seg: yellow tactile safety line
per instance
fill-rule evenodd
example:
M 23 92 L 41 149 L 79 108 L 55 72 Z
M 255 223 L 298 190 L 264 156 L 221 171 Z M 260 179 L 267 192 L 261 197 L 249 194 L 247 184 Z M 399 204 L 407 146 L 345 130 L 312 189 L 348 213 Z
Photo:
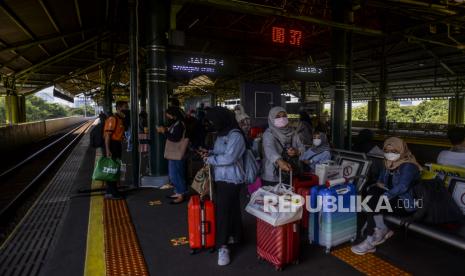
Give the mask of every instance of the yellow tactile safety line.
M 351 266 L 366 275 L 377 275 L 375 276 L 384 275 L 412 275 L 400 269 L 381 259 L 373 254 L 357 255 L 351 252 L 350 246 L 336 250 L 333 251 L 332 254 L 333 255 Z
M 136 233 L 132 223 L 128 208 L 125 200 L 104 200 L 104 207 L 105 243 L 106 263 L 107 275 L 149 275 L 145 260 L 139 245 Z
M 106 275 L 105 256 L 104 231 L 103 216 L 103 195 L 91 195 L 90 204 L 89 219 L 87 237 L 87 244 L 85 265 L 84 276 Z M 91 189 L 96 189 L 103 188 L 104 184 L 102 181 L 92 181 Z M 102 155 L 98 154 L 96 156 L 96 161 Z

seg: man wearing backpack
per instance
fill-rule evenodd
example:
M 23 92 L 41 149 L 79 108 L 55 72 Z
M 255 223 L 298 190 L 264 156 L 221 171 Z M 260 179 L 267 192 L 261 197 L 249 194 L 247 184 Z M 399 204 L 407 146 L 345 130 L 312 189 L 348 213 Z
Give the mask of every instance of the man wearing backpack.
M 125 130 L 124 121 L 125 115 L 125 111 L 128 110 L 128 103 L 124 101 L 116 101 L 116 113 L 108 117 L 105 121 L 104 131 L 104 135 L 105 153 L 106 157 L 111 158 L 114 160 L 120 160 L 122 155 L 122 143 L 124 135 Z M 107 188 L 105 198 L 112 199 L 119 199 L 123 198 L 117 189 L 117 182 L 106 182 Z

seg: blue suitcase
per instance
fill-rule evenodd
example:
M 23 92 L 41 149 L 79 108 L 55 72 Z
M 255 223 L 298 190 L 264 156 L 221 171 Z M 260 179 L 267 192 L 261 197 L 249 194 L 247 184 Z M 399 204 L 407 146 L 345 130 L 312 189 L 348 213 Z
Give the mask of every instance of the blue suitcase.
M 354 241 L 356 237 L 357 231 L 356 194 L 356 187 L 352 184 L 342 184 L 327 188 L 324 186 L 316 186 L 311 188 L 310 205 L 313 209 L 317 209 L 317 197 L 321 197 L 321 203 L 322 209 L 318 212 L 310 212 L 309 225 L 309 237 L 310 243 L 314 243 L 326 247 L 326 253 L 330 252 L 331 248 L 339 245 L 348 241 Z M 326 198 L 332 196 L 336 197 L 335 205 L 343 207 L 346 210 L 337 210 L 333 213 L 325 204 Z M 342 199 L 342 203 L 338 202 Z M 351 203 L 351 196 L 353 199 Z

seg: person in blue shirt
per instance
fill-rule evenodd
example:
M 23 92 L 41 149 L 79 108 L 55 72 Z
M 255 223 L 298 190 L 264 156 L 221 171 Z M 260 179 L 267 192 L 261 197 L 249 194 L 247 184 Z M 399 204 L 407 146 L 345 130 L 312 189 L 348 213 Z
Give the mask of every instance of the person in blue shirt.
M 216 205 L 216 245 L 218 249 L 218 265 L 223 266 L 230 263 L 230 256 L 228 246 L 229 243 L 236 243 L 240 241 L 242 230 L 242 225 L 240 199 L 240 192 L 245 181 L 245 177 L 243 167 L 243 157 L 246 147 L 245 137 L 237 123 L 233 112 L 223 107 L 214 107 L 207 110 L 206 115 L 206 120 L 210 121 L 217 135 L 213 150 L 200 152 L 206 164 L 209 164 L 212 168 L 214 179 L 213 198 Z
M 353 253 L 360 255 L 371 253 L 376 251 L 376 246 L 383 243 L 394 234 L 385 224 L 383 216 L 380 212 L 375 211 L 377 206 L 387 206 L 387 204 L 379 203 L 381 197 L 384 197 L 384 202 L 388 202 L 394 214 L 405 216 L 413 213 L 416 209 L 412 188 L 413 184 L 419 179 L 422 168 L 418 163 L 413 155 L 409 150 L 406 143 L 402 139 L 395 137 L 391 137 L 385 141 L 383 149 L 384 151 L 384 167 L 380 175 L 377 183 L 369 189 L 367 195 L 372 197 L 367 204 L 371 211 L 367 210 L 367 238 L 359 244 L 352 247 L 351 249 Z M 390 210 L 383 209 L 380 211 L 385 212 Z
M 309 167 L 311 172 L 314 172 L 317 164 L 321 164 L 327 161 L 331 160 L 330 146 L 325 133 L 319 132 L 315 132 L 313 136 L 313 140 L 312 142 L 313 146 L 307 150 L 305 152 L 301 157 L 301 161 Z

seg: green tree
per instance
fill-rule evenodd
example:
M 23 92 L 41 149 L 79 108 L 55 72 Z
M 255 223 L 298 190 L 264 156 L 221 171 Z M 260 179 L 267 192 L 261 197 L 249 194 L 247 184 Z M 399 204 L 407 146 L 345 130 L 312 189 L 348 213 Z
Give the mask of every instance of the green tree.
M 352 120 L 355 121 L 367 121 L 368 119 L 368 106 L 369 105 L 365 104 L 363 105 L 362 105 L 352 109 Z
M 6 122 L 5 104 L 5 97 L 0 97 L 0 124 L 5 124 Z

